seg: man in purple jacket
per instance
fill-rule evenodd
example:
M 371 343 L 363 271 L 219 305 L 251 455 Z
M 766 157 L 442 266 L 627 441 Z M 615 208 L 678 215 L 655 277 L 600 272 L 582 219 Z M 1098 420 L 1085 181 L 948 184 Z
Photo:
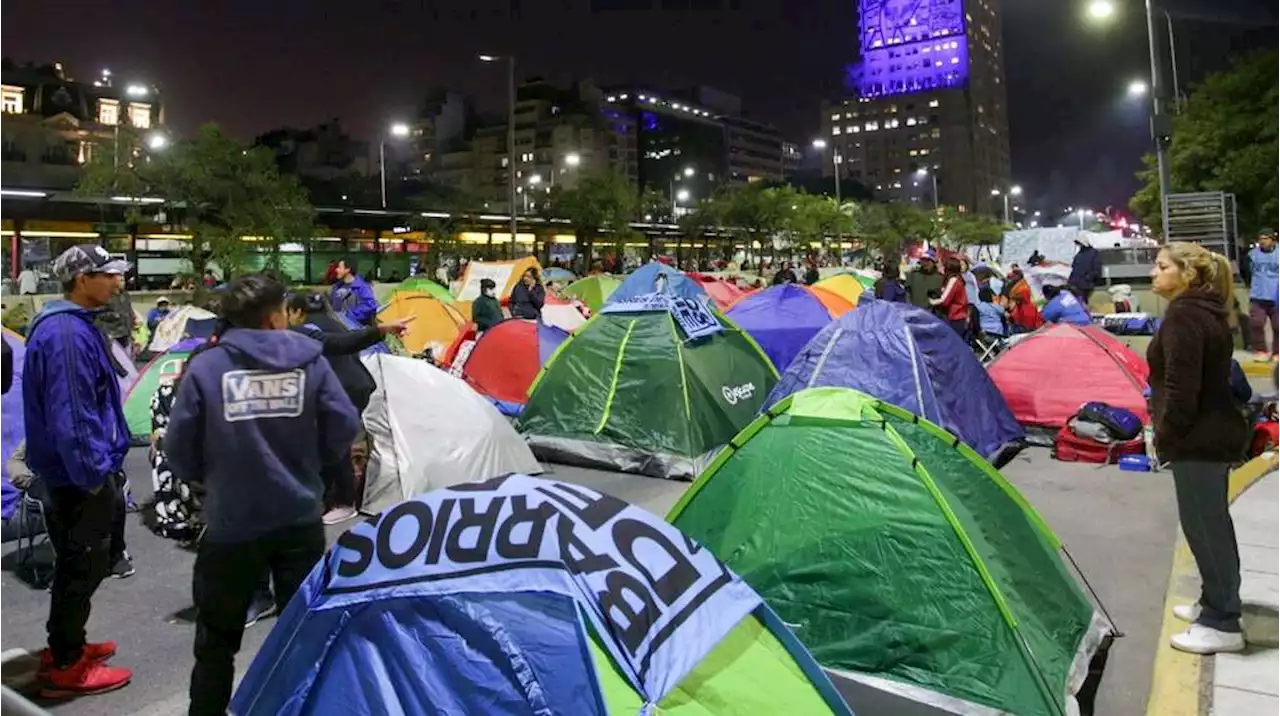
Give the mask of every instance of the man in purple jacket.
M 130 264 L 114 259 L 101 246 L 85 245 L 70 248 L 55 260 L 53 270 L 67 298 L 47 303 L 33 321 L 26 346 L 22 390 L 28 466 L 47 484 L 51 508 L 48 515 L 49 534 L 57 555 L 51 589 L 50 615 L 47 625 L 49 647 L 41 656 L 42 695 L 53 698 L 104 692 L 127 685 L 132 672 L 104 664 L 117 651 L 115 642 L 87 643 L 85 630 L 93 594 L 111 567 L 113 533 L 119 531 L 122 544 L 124 506 L 122 465 L 129 446 L 129 428 L 123 412 L 119 385 L 103 334 L 95 327 L 94 319 L 119 289 Z
M 356 273 L 355 268 L 345 259 L 336 262 L 335 275 L 338 280 L 331 289 L 330 300 L 332 309 L 354 323 L 363 326 L 375 325 L 378 306 L 372 287 Z
M 234 657 L 239 649 L 254 587 L 269 573 L 274 584 L 277 607 L 282 611 L 326 548 L 323 521 L 324 472 L 346 459 L 359 425 L 359 415 L 323 354 L 321 342 L 287 329 L 285 286 L 269 276 L 251 275 L 235 280 L 222 292 L 221 310 L 229 326 L 212 346 L 190 356 L 178 384 L 165 438 L 170 466 L 176 479 L 203 484 L 206 529 L 194 567 L 194 595 L 197 612 L 194 666 L 190 688 L 190 715 L 225 714 L 234 680 Z

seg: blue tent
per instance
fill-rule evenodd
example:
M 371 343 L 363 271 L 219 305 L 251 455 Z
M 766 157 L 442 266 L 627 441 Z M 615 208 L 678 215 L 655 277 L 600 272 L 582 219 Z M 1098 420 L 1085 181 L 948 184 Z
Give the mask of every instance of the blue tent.
M 3 332 L 3 339 L 12 351 L 12 370 L 13 374 L 11 388 L 0 400 L 3 421 L 0 427 L 2 434 L 2 449 L 0 449 L 0 469 L 4 472 L 0 478 L 0 517 L 7 520 L 16 511 L 20 496 L 19 492 L 10 482 L 7 463 L 16 448 L 25 438 L 22 380 L 25 356 L 25 342 L 21 336 L 6 329 Z
M 823 328 L 832 322 L 832 314 L 826 305 L 807 287 L 785 282 L 748 295 L 733 304 L 726 312 L 726 316 L 751 335 L 779 371 L 785 371 L 802 348 Z
M 654 260 L 631 273 L 605 301 L 605 305 L 631 300 L 644 295 L 655 293 L 662 293 L 707 301 L 711 300 L 701 285 L 680 271 Z
M 310 574 L 255 657 L 234 698 L 232 712 L 245 716 L 264 714 L 498 714 L 591 716 L 597 714 L 850 714 L 819 666 L 753 590 L 714 556 L 655 515 L 617 499 L 576 485 L 515 474 L 481 483 L 459 485 L 412 498 L 348 530 Z
M 1013 457 L 1022 446 L 1026 434 L 970 347 L 934 315 L 908 304 L 864 299 L 856 310 L 845 314 L 817 334 L 792 362 L 765 402 L 765 410 L 790 395 L 808 387 L 831 386 L 853 388 L 915 413 L 953 433 L 998 467 Z

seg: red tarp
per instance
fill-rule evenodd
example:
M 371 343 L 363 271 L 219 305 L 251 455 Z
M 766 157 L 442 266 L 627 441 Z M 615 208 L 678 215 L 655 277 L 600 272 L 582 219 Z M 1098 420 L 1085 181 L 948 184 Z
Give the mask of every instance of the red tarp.
M 1084 402 L 1099 401 L 1131 410 L 1149 423 L 1147 405 L 1143 393 L 1147 385 L 1149 370 L 1145 360 L 1100 327 L 1053 324 L 1041 329 L 1018 343 L 998 357 L 989 367 L 989 373 L 1017 420 L 1025 425 L 1055 428 L 1063 426 Z
M 748 293 L 737 286 L 734 282 L 714 276 L 698 273 L 688 273 L 689 277 L 700 284 L 715 303 L 718 309 L 723 311 L 736 300 Z

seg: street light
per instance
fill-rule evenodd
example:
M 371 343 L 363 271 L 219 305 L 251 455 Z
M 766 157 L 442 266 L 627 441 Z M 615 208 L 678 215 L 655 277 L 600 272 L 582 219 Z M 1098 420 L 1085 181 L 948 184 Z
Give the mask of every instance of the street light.
M 564 157 L 565 165 L 571 167 L 575 167 L 579 166 L 581 159 L 580 154 L 575 152 L 571 152 Z
M 517 221 L 515 208 L 516 186 L 516 169 L 515 148 L 516 58 L 512 55 L 505 55 L 508 66 L 508 127 L 507 138 L 508 160 L 508 200 L 510 219 L 511 256 L 514 260 L 517 248 Z M 502 56 L 482 54 L 478 58 L 483 62 L 494 63 L 504 58 Z
M 1140 80 L 1132 80 L 1127 87 L 1127 94 L 1132 97 L 1139 97 L 1145 95 L 1147 91 L 1147 84 Z
M 833 154 L 832 156 L 835 196 L 837 207 L 841 204 L 841 193 L 839 168 L 840 160 L 840 156 L 837 150 L 833 148 Z M 813 140 L 812 146 L 820 151 L 824 150 L 829 146 L 825 139 L 818 138 Z
M 1079 219 L 1079 228 L 1083 231 L 1085 227 L 1084 221 L 1086 216 L 1092 213 L 1091 209 L 1082 208 L 1077 210 L 1077 214 Z
M 690 197 L 690 192 L 686 189 L 682 189 L 678 191 L 676 196 L 677 200 L 681 202 L 688 201 Z
M 1011 223 L 1010 210 L 1010 196 L 1018 196 L 1022 194 L 1022 189 L 1019 185 L 1015 185 L 1003 192 L 998 188 L 993 188 L 991 192 L 992 196 L 1003 196 L 1004 222 L 1006 225 Z
M 932 179 L 933 199 L 933 205 L 935 213 L 939 207 L 938 190 L 938 183 L 936 174 L 930 171 L 925 167 L 921 167 L 916 170 L 915 175 L 921 179 L 928 176 Z
M 1144 0 L 1149 51 L 1151 110 L 1150 124 L 1151 136 L 1155 145 L 1162 215 L 1171 186 L 1170 168 L 1166 153 L 1167 121 L 1164 106 L 1164 88 L 1156 41 L 1156 27 L 1153 0 Z M 1086 7 L 1086 13 L 1091 20 L 1097 22 L 1109 21 L 1117 11 L 1113 0 L 1092 0 Z M 1178 96 L 1176 60 L 1172 21 L 1168 11 L 1162 10 L 1167 23 L 1171 59 L 1174 96 Z M 1130 85 L 1130 94 L 1133 94 L 1133 85 Z
M 387 209 L 387 188 L 385 166 L 385 157 L 386 135 L 380 140 L 379 151 L 379 160 L 381 199 L 381 205 L 383 209 Z M 410 127 L 406 124 L 401 122 L 397 122 L 390 125 L 388 132 L 391 137 L 396 138 L 402 138 L 407 137 L 410 133 Z
M 168 146 L 168 138 L 163 134 L 156 132 L 147 136 L 147 145 L 149 149 L 156 151 L 162 150 Z
M 127 94 L 132 97 L 144 97 L 148 95 L 148 90 L 146 86 L 139 84 L 129 84 L 126 89 Z
M 672 198 L 672 219 L 674 220 L 678 211 L 677 202 L 676 181 L 680 180 L 682 176 L 687 179 L 693 177 L 696 173 L 694 167 L 690 166 L 685 166 L 681 173 L 674 175 L 669 184 L 669 193 Z M 679 193 L 684 195 L 684 198 L 679 200 L 687 200 L 688 196 L 688 191 L 682 189 Z

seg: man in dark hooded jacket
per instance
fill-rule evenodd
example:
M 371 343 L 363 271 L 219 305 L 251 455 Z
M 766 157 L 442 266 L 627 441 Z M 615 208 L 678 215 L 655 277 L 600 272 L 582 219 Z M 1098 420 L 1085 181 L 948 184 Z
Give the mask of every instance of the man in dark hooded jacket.
M 253 590 L 268 571 L 274 584 L 277 607 L 282 611 L 324 551 L 323 505 L 324 471 L 346 458 L 360 419 L 328 362 L 322 358 L 322 343 L 287 329 L 284 286 L 270 277 L 250 274 L 231 283 L 222 295 L 223 318 L 230 325 L 214 346 L 190 358 L 178 388 L 165 438 L 171 468 L 177 479 L 203 484 L 206 528 L 194 569 L 194 593 L 197 617 L 190 715 L 225 714 L 234 680 L 234 658 L 239 649 Z
M 1088 236 L 1082 233 L 1077 236 L 1076 243 L 1080 248 L 1073 259 L 1071 271 L 1067 282 L 1076 292 L 1087 306 L 1093 290 L 1102 279 L 1102 262 L 1100 252 L 1092 244 Z

